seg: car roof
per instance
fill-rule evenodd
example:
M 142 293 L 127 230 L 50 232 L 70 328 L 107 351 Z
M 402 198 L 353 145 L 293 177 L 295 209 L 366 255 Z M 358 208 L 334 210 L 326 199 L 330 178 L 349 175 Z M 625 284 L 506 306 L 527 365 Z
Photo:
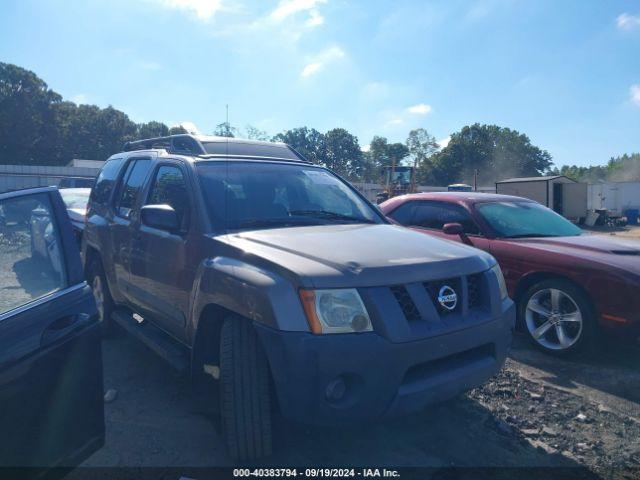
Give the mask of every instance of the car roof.
M 395 198 L 401 198 L 405 201 L 414 200 L 438 200 L 459 203 L 468 203 L 470 204 L 484 202 L 509 201 L 521 201 L 532 202 L 533 200 L 521 197 L 491 193 L 469 192 L 424 192 L 422 193 L 410 194 Z
M 159 156 L 170 155 L 178 155 L 183 158 L 194 161 L 218 159 L 231 160 L 235 159 L 291 162 L 307 164 L 309 163 L 302 155 L 293 148 L 285 143 L 255 140 L 230 137 L 184 134 L 152 138 L 126 142 L 123 151 L 113 157 L 138 155 L 142 152 L 153 152 Z

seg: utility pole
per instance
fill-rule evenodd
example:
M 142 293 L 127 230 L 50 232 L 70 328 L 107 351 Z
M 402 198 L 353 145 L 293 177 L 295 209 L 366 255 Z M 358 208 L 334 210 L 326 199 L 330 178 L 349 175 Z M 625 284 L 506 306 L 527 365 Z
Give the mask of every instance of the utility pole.
M 474 191 L 478 192 L 477 191 L 477 187 L 478 187 L 477 183 L 478 179 L 478 169 L 474 169 L 474 183 L 473 188 L 474 186 Z

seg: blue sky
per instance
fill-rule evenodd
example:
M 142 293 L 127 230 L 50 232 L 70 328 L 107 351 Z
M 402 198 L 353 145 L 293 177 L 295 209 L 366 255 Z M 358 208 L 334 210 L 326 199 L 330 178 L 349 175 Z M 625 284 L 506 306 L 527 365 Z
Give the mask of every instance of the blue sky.
M 255 125 L 271 134 L 303 124 L 323 131 L 340 126 L 356 134 L 363 146 L 376 134 L 403 142 L 411 128 L 424 127 L 440 140 L 470 123 L 493 123 L 526 132 L 534 144 L 550 151 L 556 164 L 598 164 L 625 152 L 640 151 L 640 1 L 530 0 L 478 0 L 474 1 L 218 0 L 0 0 L 0 59 L 33 70 L 67 99 L 122 109 L 135 121 L 160 120 L 170 125 L 191 121 L 204 134 L 225 120 L 225 104 L 230 106 L 230 122 L 236 126 Z

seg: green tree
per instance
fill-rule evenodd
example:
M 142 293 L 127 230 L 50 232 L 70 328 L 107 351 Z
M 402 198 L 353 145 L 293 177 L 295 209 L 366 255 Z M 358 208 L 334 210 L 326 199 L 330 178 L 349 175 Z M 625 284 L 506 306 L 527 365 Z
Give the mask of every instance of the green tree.
M 56 160 L 50 154 L 51 145 L 57 137 L 54 106 L 62 101 L 62 97 L 48 88 L 47 84 L 32 72 L 8 63 L 0 63 L 0 163 L 43 164 L 50 164 Z
M 530 139 L 525 135 L 511 129 L 494 125 L 482 125 L 476 124 L 463 127 L 461 131 L 453 134 L 448 146 L 432 156 L 432 177 L 437 184 L 444 185 L 457 182 L 473 182 L 474 170 L 478 171 L 480 184 L 491 184 L 497 180 L 512 177 L 541 175 L 549 170 L 552 164 L 552 159 L 549 153 L 531 144 Z
M 352 180 L 357 180 L 361 178 L 363 171 L 363 154 L 356 137 L 343 128 L 335 128 L 328 131 L 324 136 L 325 148 L 324 161 L 324 165 L 335 172 Z
M 238 132 L 237 128 L 231 126 L 229 122 L 224 122 L 217 125 L 214 131 L 214 135 L 231 138 L 237 137 Z
M 177 125 L 179 126 L 174 126 L 169 129 L 169 135 L 185 134 L 190 133 L 181 125 Z
M 426 129 L 422 128 L 418 128 L 410 131 L 409 135 L 406 141 L 406 145 L 413 160 L 413 166 L 415 170 L 416 180 L 418 183 L 430 181 L 431 172 L 433 168 L 430 159 L 433 154 L 437 152 L 439 146 L 434 136 L 430 135 Z
M 325 164 L 325 135 L 315 129 L 306 127 L 299 127 L 279 133 L 272 138 L 272 141 L 279 142 L 284 142 L 292 147 L 301 154 L 309 161 L 316 164 Z
M 248 124 L 245 128 L 246 138 L 254 140 L 267 141 L 270 139 L 266 131 L 260 129 L 256 127 Z
M 136 136 L 139 139 L 143 139 L 159 137 L 165 136 L 169 135 L 169 128 L 163 123 L 155 121 L 151 121 L 147 123 L 138 124 Z

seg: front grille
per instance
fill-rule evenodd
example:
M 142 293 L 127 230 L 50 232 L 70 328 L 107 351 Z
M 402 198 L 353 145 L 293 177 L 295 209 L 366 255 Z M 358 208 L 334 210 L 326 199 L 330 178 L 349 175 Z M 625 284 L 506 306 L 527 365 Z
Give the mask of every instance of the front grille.
M 404 285 L 397 285 L 390 287 L 391 291 L 398 302 L 407 320 L 412 321 L 420 320 L 421 316 L 416 306 Z
M 462 309 L 463 295 L 460 278 L 452 278 L 449 279 L 425 282 L 423 283 L 424 287 L 437 310 L 440 315 L 445 315 L 458 312 Z M 440 304 L 438 298 L 440 294 L 440 290 L 445 286 L 448 286 L 454 290 L 457 296 L 457 301 L 454 308 L 451 310 Z
M 482 303 L 481 289 L 482 273 L 467 276 L 468 300 L 468 305 L 469 309 L 477 308 L 482 306 L 483 302 Z

